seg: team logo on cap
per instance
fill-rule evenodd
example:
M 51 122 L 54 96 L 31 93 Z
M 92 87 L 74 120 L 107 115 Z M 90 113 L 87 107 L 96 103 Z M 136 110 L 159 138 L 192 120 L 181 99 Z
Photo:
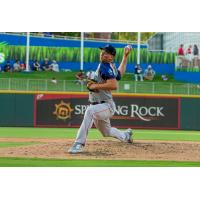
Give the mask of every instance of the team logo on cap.
M 55 104 L 55 108 L 56 108 L 54 112 L 52 113 L 57 116 L 57 120 L 58 119 L 64 120 L 69 119 L 71 118 L 71 114 L 74 109 L 71 108 L 70 103 L 66 103 L 63 101 L 62 100 L 60 104 Z

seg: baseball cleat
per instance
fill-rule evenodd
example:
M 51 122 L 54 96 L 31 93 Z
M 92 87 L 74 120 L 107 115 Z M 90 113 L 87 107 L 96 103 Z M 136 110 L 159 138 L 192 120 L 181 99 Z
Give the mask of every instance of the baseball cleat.
M 129 143 L 133 143 L 132 134 L 133 136 L 133 130 L 129 128 L 127 131 L 127 139 L 128 137 L 127 142 Z
M 72 147 L 68 150 L 68 153 L 75 154 L 77 153 L 81 153 L 83 150 L 84 145 L 79 143 L 74 143 Z

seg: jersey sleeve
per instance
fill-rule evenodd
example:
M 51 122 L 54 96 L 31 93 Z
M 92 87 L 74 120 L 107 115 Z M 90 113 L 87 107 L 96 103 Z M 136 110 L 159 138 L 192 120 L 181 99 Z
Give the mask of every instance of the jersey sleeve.
M 121 80 L 121 73 L 118 69 L 117 72 L 116 80 L 119 81 Z
M 100 69 L 100 73 L 101 77 L 105 80 L 111 79 L 115 79 L 116 77 L 116 76 L 113 71 L 109 63 L 101 63 Z

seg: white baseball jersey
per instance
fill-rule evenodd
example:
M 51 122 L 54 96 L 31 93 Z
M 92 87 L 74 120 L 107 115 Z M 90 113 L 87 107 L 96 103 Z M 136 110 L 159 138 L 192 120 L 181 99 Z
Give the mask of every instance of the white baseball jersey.
M 114 79 L 120 80 L 121 78 L 120 72 L 118 71 L 113 63 L 100 63 L 96 71 L 96 79 L 97 83 L 105 83 L 107 79 L 111 79 L 116 78 Z M 89 95 L 89 102 L 100 102 L 105 101 L 112 100 L 112 95 L 110 90 L 100 90 L 97 92 L 90 92 Z
M 90 106 L 87 109 L 85 113 L 83 121 L 79 129 L 77 135 L 75 143 L 76 142 L 85 145 L 89 129 L 93 126 L 93 122 L 95 126 L 101 132 L 103 136 L 108 137 L 113 137 L 118 139 L 122 141 L 127 141 L 128 139 L 127 135 L 127 131 L 121 131 L 116 128 L 112 127 L 111 128 L 110 119 L 114 114 L 115 110 L 115 104 L 113 100 L 112 95 L 110 90 L 100 90 L 97 92 L 90 92 L 89 95 Z M 120 72 L 118 71 L 113 63 L 100 63 L 96 71 L 96 79 L 98 83 L 103 83 L 107 81 L 105 80 L 112 79 L 120 80 L 121 78 Z

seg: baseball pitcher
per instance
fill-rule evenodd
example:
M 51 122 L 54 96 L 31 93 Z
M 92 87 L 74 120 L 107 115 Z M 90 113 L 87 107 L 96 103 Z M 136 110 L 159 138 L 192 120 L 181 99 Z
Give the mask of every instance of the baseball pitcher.
M 127 63 L 128 57 L 132 49 L 130 45 L 129 45 L 124 48 L 124 52 L 122 61 L 118 69 L 117 69 L 113 63 L 116 53 L 116 49 L 111 45 L 107 45 L 101 49 L 100 58 L 100 63 L 97 68 L 95 75 L 92 75 L 92 78 L 88 78 L 87 87 L 89 91 L 89 99 L 90 105 L 87 109 L 85 113 L 84 118 L 80 127 L 78 131 L 77 136 L 75 142 L 72 147 L 67 151 L 70 153 L 74 153 L 74 154 L 82 152 L 85 145 L 89 129 L 92 127 L 93 123 L 97 129 L 101 132 L 104 137 L 113 137 L 118 139 L 123 142 L 132 143 L 132 130 L 128 129 L 124 131 L 118 130 L 117 128 L 111 127 L 110 118 L 114 115 L 115 109 L 115 103 L 114 103 L 111 91 L 117 89 L 118 85 L 117 81 L 119 81 L 125 72 Z

